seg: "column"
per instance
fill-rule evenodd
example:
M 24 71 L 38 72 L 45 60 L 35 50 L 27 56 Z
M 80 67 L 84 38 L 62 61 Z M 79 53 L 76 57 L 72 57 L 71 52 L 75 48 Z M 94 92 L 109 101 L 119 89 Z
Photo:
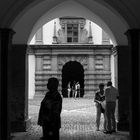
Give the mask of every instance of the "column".
M 116 46 L 117 54 L 114 55 L 114 61 L 117 62 L 117 66 L 115 66 L 115 76 L 118 80 L 118 86 L 115 84 L 117 87 L 119 91 L 118 109 L 118 120 L 117 127 L 119 131 L 129 131 L 129 120 L 130 102 L 131 86 L 131 63 L 130 48 L 127 46 L 123 46 L 124 45 L 120 46 Z
M 111 66 L 110 64 L 111 72 L 111 80 L 113 84 L 113 87 L 114 85 L 117 89 L 118 87 L 118 56 L 116 47 L 113 47 L 112 50 L 111 59 L 110 57 L 111 61 Z M 116 106 L 115 113 L 116 121 L 119 122 L 118 107 L 118 99 L 116 102 Z
M 10 103 L 11 109 L 10 107 L 11 112 L 10 116 L 11 122 L 11 132 L 21 132 L 26 131 L 30 124 L 30 120 L 28 117 L 28 79 L 28 58 L 26 53 L 27 45 L 25 44 L 15 44 L 12 46 L 12 50 L 11 55 L 12 53 L 11 60 L 11 67 L 7 70 L 10 70 L 12 74 L 10 80 L 11 78 L 11 81 L 10 86 L 11 84 L 11 89 L 10 93 L 11 95 L 10 99 Z
M 139 133 L 140 121 L 139 122 L 140 114 L 140 70 L 139 72 L 140 68 L 140 29 L 130 29 L 125 33 L 128 39 L 128 44 L 130 49 L 131 55 L 131 68 L 132 80 L 132 88 L 130 96 L 130 127 L 130 131 L 131 139 L 139 139 L 140 137 Z
M 118 88 L 118 56 L 116 47 L 114 47 L 112 48 L 111 61 L 111 73 L 112 77 L 111 75 L 111 80 L 114 84 L 114 86 Z
M 9 70 L 10 60 L 10 54 L 12 43 L 12 39 L 14 32 L 12 29 L 3 28 L 3 30 L 1 27 L 0 32 L 0 139 L 3 140 L 9 140 L 10 138 L 10 108 L 9 97 L 9 93 L 11 88 L 9 84 L 10 84 L 11 80 L 10 78 L 11 74 Z

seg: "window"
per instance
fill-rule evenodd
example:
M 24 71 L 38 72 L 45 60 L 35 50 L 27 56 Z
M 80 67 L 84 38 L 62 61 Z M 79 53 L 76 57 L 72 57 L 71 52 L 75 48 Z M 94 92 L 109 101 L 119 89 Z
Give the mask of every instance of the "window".
M 67 24 L 67 42 L 71 43 L 69 42 L 73 43 L 71 42 L 75 43 L 78 42 L 78 24 Z

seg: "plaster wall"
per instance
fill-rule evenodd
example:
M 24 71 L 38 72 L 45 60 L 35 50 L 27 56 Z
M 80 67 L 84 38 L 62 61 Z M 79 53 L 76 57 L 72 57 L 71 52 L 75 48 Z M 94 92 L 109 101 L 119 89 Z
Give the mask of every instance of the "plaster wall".
M 58 31 L 61 27 L 59 23 L 59 19 L 57 18 L 58 19 L 54 19 L 50 21 L 43 26 L 43 43 L 46 44 L 52 44 L 53 40 L 54 24 L 55 21 L 56 23 L 56 31 Z M 93 40 L 94 44 L 102 44 L 102 28 L 100 27 L 96 24 L 92 22 L 91 23 L 92 32 Z M 86 21 L 85 30 L 86 28 L 89 33 L 89 22 L 91 21 L 87 20 Z M 35 37 L 34 35 L 29 44 L 35 44 Z
M 28 85 L 28 97 L 29 99 L 33 99 L 35 91 L 35 55 L 30 54 L 29 56 L 28 54 L 28 82 L 29 80 Z

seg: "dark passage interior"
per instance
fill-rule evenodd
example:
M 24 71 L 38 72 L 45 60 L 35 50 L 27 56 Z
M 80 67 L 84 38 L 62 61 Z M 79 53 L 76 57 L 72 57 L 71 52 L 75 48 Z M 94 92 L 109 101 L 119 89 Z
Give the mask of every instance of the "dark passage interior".
M 67 92 L 68 84 L 70 81 L 70 86 L 71 88 L 74 82 L 79 82 L 80 84 L 80 97 L 83 97 L 84 95 L 84 71 L 83 67 L 79 62 L 75 61 L 71 61 L 67 62 L 63 67 L 62 72 L 62 91 L 63 97 L 67 97 L 68 95 L 68 90 Z M 72 94 L 72 92 L 70 95 L 71 98 Z

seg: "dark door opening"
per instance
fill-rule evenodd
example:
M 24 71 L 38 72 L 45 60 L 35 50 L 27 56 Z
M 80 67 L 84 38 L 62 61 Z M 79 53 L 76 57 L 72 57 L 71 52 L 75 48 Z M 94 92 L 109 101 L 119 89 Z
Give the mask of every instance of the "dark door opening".
M 80 97 L 83 97 L 84 95 L 84 71 L 83 67 L 79 62 L 75 61 L 71 61 L 67 62 L 63 67 L 62 72 L 62 91 L 63 97 L 68 97 L 68 85 L 70 82 L 70 86 L 71 88 L 74 82 L 79 82 L 80 86 Z M 70 97 L 72 97 L 72 92 L 71 90 Z

